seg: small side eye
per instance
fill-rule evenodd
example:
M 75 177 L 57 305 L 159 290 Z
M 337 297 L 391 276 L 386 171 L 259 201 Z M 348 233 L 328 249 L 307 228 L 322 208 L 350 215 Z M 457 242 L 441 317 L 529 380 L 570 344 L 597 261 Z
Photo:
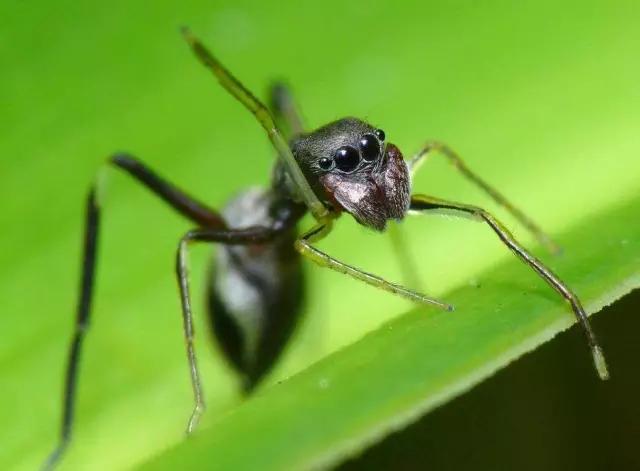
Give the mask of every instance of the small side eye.
M 360 156 L 358 151 L 354 147 L 348 146 L 343 146 L 336 151 L 334 159 L 337 168 L 344 172 L 350 172 L 354 170 L 358 165 L 360 160 Z
M 378 139 L 382 142 L 385 140 L 386 136 L 385 137 L 385 132 L 381 129 L 376 129 L 374 132 L 374 133 Z
M 322 157 L 318 162 L 319 167 L 324 170 L 329 170 L 332 168 L 333 164 L 333 160 L 325 157 Z
M 370 162 L 377 159 L 380 154 L 380 144 L 377 138 L 370 134 L 366 134 L 360 139 L 359 144 L 360 149 L 364 160 Z

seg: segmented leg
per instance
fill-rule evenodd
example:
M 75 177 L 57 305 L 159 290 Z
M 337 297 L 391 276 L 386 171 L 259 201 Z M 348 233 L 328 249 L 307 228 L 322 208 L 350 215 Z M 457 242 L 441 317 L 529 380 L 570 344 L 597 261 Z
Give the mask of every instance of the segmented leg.
M 300 196 L 317 220 L 326 220 L 329 214 L 328 210 L 320 201 L 314 193 L 295 159 L 287 142 L 282 135 L 265 105 L 261 102 L 232 75 L 205 47 L 186 27 L 181 30 L 184 37 L 201 63 L 213 73 L 224 88 L 247 108 L 256 118 L 266 132 L 288 173 L 299 192 Z
M 321 267 L 329 268 L 340 273 L 344 274 L 373 286 L 403 297 L 412 301 L 426 304 L 435 305 L 441 308 L 449 311 L 453 311 L 453 306 L 433 298 L 431 298 L 404 287 L 387 281 L 380 277 L 363 271 L 355 267 L 345 264 L 314 247 L 311 243 L 319 240 L 326 236 L 331 230 L 331 223 L 320 224 L 304 234 L 295 243 L 295 248 L 303 255 Z
M 535 223 L 519 209 L 512 204 L 498 191 L 469 169 L 459 155 L 444 143 L 436 141 L 429 141 L 425 145 L 408 163 L 412 176 L 428 158 L 435 153 L 439 153 L 447 158 L 453 165 L 463 176 L 476 185 L 489 195 L 496 203 L 503 207 L 509 212 L 528 230 L 535 236 L 538 241 L 548 249 L 551 253 L 556 254 L 561 252 L 560 247 Z
M 63 409 L 59 444 L 49 456 L 42 467 L 47 470 L 52 469 L 56 464 L 69 444 L 72 436 L 75 401 L 79 366 L 84 338 L 90 324 L 90 312 L 96 267 L 100 220 L 100 208 L 97 196 L 98 192 L 94 184 L 90 190 L 87 198 L 84 235 L 84 249 L 82 261 L 82 271 L 80 281 L 80 295 L 76 313 L 75 329 L 69 350 L 63 400 Z M 225 228 L 224 222 L 219 214 L 186 194 L 154 173 L 145 165 L 126 154 L 116 154 L 109 160 L 109 164 L 126 171 L 143 185 L 165 201 L 181 214 L 195 223 L 210 227 Z
M 226 223 L 218 212 L 195 199 L 162 178 L 141 162 L 128 154 L 120 153 L 115 155 L 110 159 L 110 163 L 122 169 L 132 176 L 181 214 L 191 221 L 203 227 L 210 227 L 221 228 L 226 227 Z
M 606 380 L 609 376 L 605 359 L 601 348 L 591 327 L 587 316 L 578 298 L 564 282 L 538 259 L 530 253 L 517 242 L 503 224 L 482 208 L 453 202 L 423 195 L 413 195 L 411 201 L 410 211 L 419 211 L 443 210 L 456 212 L 472 216 L 486 223 L 498 236 L 503 243 L 522 261 L 528 265 L 571 305 L 576 318 L 582 327 L 591 350 L 596 369 L 601 379 Z
M 183 325 L 195 405 L 187 427 L 187 433 L 191 433 L 196 426 L 205 408 L 204 398 L 201 385 L 200 376 L 194 346 L 194 333 L 188 277 L 188 248 L 190 243 L 197 242 L 232 244 L 254 244 L 267 242 L 277 235 L 285 226 L 278 228 L 256 227 L 233 230 L 195 229 L 188 232 L 181 238 L 178 248 L 176 259 L 176 272 L 179 286 L 183 317 Z
M 289 137 L 300 134 L 304 131 L 304 124 L 301 115 L 300 110 L 288 85 L 282 82 L 275 82 L 270 89 L 270 106 L 274 113 L 274 117 L 281 128 L 288 131 L 287 136 Z
M 95 196 L 95 191 L 93 187 L 89 193 L 86 204 L 85 227 L 82 276 L 80 282 L 80 296 L 77 307 L 75 327 L 69 350 L 67 368 L 65 378 L 65 386 L 63 400 L 63 410 L 59 444 L 48 457 L 44 464 L 43 469 L 47 470 L 52 469 L 61 457 L 69 443 L 71 438 L 74 412 L 75 393 L 77 380 L 78 368 L 84 338 L 89 322 L 89 317 L 92 298 L 100 218 L 99 211 Z

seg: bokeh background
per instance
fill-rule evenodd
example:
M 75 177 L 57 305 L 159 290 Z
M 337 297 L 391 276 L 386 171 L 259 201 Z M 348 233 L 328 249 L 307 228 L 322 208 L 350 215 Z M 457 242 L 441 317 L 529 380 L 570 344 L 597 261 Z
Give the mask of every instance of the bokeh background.
M 34 469 L 50 449 L 57 432 L 63 370 L 76 296 L 84 194 L 108 154 L 119 149 L 133 152 L 159 172 L 216 207 L 242 187 L 267 184 L 274 155 L 255 121 L 197 64 L 177 33 L 180 25 L 188 24 L 248 87 L 263 95 L 270 80 L 283 77 L 293 85 L 310 128 L 349 114 L 363 117 L 380 127 L 409 156 L 427 137 L 448 141 L 479 171 L 554 234 L 639 192 L 640 109 L 640 15 L 634 2 L 577 1 L 495 2 L 263 2 L 242 0 L 209 2 L 6 2 L 0 5 L 0 120 L 0 228 L 0 297 L 4 311 L 0 318 L 1 420 L 6 425 L 0 433 L 0 466 L 4 469 Z M 120 469 L 134 466 L 181 439 L 191 400 L 172 263 L 178 237 L 190 227 L 121 174 L 106 171 L 105 211 L 93 326 L 84 356 L 77 414 L 78 438 L 65 463 L 69 469 Z M 310 292 L 305 321 L 269 382 L 281 380 L 409 308 L 408 303 L 309 266 Z M 429 293 L 441 296 L 459 284 L 474 282 L 484 269 L 509 256 L 483 228 L 436 219 L 408 224 L 406 235 Z M 323 248 L 345 260 L 397 280 L 402 278 L 387 237 L 372 235 L 345 218 Z M 199 320 L 198 344 L 209 408 L 204 424 L 238 404 L 237 385 Z M 455 175 L 442 161 L 425 166 L 415 182 L 418 190 L 491 207 L 486 198 Z M 194 293 L 201 293 L 209 247 L 193 250 Z M 534 379 L 554 392 L 558 382 L 575 379 L 541 374 Z M 508 429 L 524 411 L 513 409 L 500 437 L 513 435 Z M 563 463 L 562 454 L 573 451 L 557 446 L 546 463 Z M 460 433 L 441 446 L 454 453 Z M 607 442 L 613 454 L 623 440 Z M 407 454 L 393 457 L 414 464 Z M 628 433 L 638 433 L 635 419 Z

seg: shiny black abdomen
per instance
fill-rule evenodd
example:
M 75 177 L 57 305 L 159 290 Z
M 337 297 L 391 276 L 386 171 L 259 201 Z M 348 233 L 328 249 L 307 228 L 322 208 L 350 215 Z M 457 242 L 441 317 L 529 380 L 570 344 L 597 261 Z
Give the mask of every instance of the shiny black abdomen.
M 297 234 L 295 226 L 268 243 L 245 246 L 218 246 L 214 264 L 211 273 L 208 292 L 209 320 L 216 339 L 229 362 L 241 376 L 243 388 L 246 392 L 251 391 L 272 367 L 288 342 L 300 318 L 304 296 L 304 279 L 300 256 L 294 248 L 294 242 Z M 271 224 L 272 194 L 267 190 L 254 189 L 243 193 L 229 203 L 223 213 L 229 227 L 236 228 Z

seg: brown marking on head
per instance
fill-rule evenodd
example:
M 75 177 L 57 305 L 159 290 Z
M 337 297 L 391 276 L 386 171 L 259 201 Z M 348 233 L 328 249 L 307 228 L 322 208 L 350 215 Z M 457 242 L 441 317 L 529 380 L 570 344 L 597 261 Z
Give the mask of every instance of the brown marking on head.
M 353 173 L 329 172 L 319 177 L 325 199 L 335 207 L 350 213 L 361 224 L 379 231 L 383 231 L 388 220 L 393 219 L 398 220 L 402 219 L 408 210 L 410 199 L 410 179 L 407 167 L 398 148 L 394 145 L 388 144 L 384 155 L 378 165 Z

